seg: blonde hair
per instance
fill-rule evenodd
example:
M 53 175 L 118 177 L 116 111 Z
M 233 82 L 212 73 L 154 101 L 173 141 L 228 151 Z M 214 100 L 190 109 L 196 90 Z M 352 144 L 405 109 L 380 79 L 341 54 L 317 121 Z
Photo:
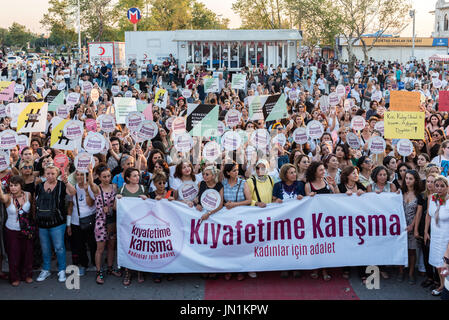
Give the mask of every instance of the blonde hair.
M 46 172 L 48 170 L 56 170 L 58 175 L 60 174 L 60 169 L 53 164 L 54 163 L 49 163 L 46 167 L 45 165 L 44 172 Z
M 445 187 L 449 187 L 449 183 L 446 177 L 442 176 L 443 175 L 439 175 L 435 178 L 435 182 L 434 183 L 438 182 L 442 182 L 447 186 Z M 439 216 L 440 206 L 437 202 L 437 209 L 435 212 L 435 221 L 438 226 L 439 219 Z M 447 192 L 444 200 L 446 201 L 447 196 Z
M 203 173 L 208 170 L 211 171 L 214 178 L 215 183 L 218 183 L 219 171 L 215 166 L 211 165 L 208 166 L 203 169 Z

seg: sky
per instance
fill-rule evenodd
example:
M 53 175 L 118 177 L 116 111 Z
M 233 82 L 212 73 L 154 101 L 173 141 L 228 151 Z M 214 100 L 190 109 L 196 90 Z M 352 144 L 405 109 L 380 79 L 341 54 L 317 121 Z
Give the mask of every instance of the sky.
M 21 0 L 19 1 L 9 1 L 2 4 L 2 10 L 0 10 L 0 27 L 5 28 L 9 28 L 14 21 L 26 26 L 31 31 L 38 34 L 47 33 L 39 23 L 48 8 L 48 0 Z M 430 37 L 433 30 L 434 22 L 434 16 L 430 13 L 434 8 L 436 0 L 412 0 L 413 7 L 416 11 L 416 34 L 420 37 Z M 239 28 L 241 23 L 239 16 L 233 13 L 231 6 L 235 0 L 198 0 L 205 4 L 208 8 L 212 10 L 217 14 L 221 14 L 223 18 L 230 18 L 230 28 Z M 412 36 L 412 23 L 402 32 L 401 36 Z

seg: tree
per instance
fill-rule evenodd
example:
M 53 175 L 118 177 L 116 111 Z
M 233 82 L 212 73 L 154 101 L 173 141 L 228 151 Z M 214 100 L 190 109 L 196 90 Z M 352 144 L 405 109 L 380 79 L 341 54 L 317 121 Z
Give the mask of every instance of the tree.
M 26 31 L 26 27 L 15 22 L 9 28 L 5 38 L 5 44 L 8 46 L 20 47 L 21 48 L 26 46 L 28 42 L 32 40 L 34 38 L 33 37 L 32 33 L 27 30 Z
M 335 37 L 339 34 L 341 25 L 341 17 L 338 11 L 336 11 L 331 1 L 327 0 L 286 0 L 286 10 L 293 18 L 293 22 L 299 29 L 303 31 L 304 43 L 314 48 L 317 44 L 325 44 L 333 46 L 335 45 Z
M 350 72 L 352 75 L 354 63 L 356 59 L 352 49 L 359 40 L 362 45 L 365 61 L 369 61 L 368 53 L 379 39 L 386 33 L 400 33 L 408 18 L 408 11 L 411 7 L 408 0 L 336 0 L 334 5 L 342 18 L 341 23 L 341 35 L 348 44 L 347 48 L 350 63 L 349 66 Z M 376 35 L 370 45 L 365 42 L 363 35 L 375 32 Z
M 228 29 L 229 19 L 220 19 L 214 12 L 209 9 L 202 3 L 195 1 L 193 1 L 191 5 L 192 11 L 192 17 L 191 21 L 192 29 Z
M 150 0 L 151 8 L 151 13 L 150 20 L 154 27 L 158 30 L 167 30 L 190 29 L 192 28 L 192 9 L 190 5 L 192 1 L 188 0 Z
M 77 43 L 77 33 L 74 28 L 76 20 L 77 14 L 75 9 L 68 0 L 49 0 L 49 8 L 47 13 L 43 17 L 40 22 L 50 33 L 49 42 L 58 46 L 64 46 L 70 49 Z
M 239 15 L 242 21 L 241 29 L 280 29 L 289 27 L 289 23 L 287 19 L 285 19 L 285 0 L 238 0 L 232 4 L 232 8 L 235 13 Z

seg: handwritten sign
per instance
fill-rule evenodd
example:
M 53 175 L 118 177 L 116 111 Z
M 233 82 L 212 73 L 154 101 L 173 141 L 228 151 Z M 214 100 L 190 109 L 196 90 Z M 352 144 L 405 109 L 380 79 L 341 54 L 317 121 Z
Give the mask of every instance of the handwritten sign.
M 420 92 L 396 91 L 390 91 L 390 106 L 389 111 L 405 111 L 418 112 L 421 110 L 420 107 L 421 101 Z
M 386 139 L 424 139 L 425 113 L 423 112 L 400 112 L 390 111 L 384 113 L 384 135 Z

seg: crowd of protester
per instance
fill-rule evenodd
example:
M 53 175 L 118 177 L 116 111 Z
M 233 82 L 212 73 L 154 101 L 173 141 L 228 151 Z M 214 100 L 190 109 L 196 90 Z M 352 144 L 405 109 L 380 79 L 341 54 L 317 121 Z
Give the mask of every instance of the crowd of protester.
M 75 170 L 73 161 L 79 150 L 65 152 L 71 162 L 64 173 L 53 164 L 54 157 L 64 151 L 49 148 L 50 126 L 43 133 L 33 133 L 30 147 L 10 149 L 11 167 L 0 174 L 1 225 L 1 245 L 0 266 L 4 255 L 8 256 L 9 276 L 1 271 L 0 277 L 17 287 L 21 280 L 31 284 L 33 267 L 42 269 L 36 281 L 43 281 L 50 276 L 52 255 L 57 257 L 59 282 L 65 281 L 66 246 L 70 247 L 73 263 L 80 267 L 81 276 L 91 264 L 96 266 L 96 283 L 103 284 L 109 276 L 122 277 L 124 286 L 130 285 L 134 271 L 115 268 L 116 224 L 116 198 L 134 197 L 181 201 L 198 211 L 198 217 L 204 220 L 220 210 L 229 210 L 238 206 L 256 206 L 262 208 L 273 202 L 295 201 L 307 196 L 342 193 L 357 197 L 368 192 L 402 192 L 408 236 L 409 268 L 380 266 L 382 277 L 415 284 L 417 272 L 426 277 L 421 286 L 431 289 L 431 295 L 441 295 L 444 288 L 444 271 L 448 269 L 449 216 L 447 168 L 449 164 L 448 112 L 438 112 L 438 91 L 449 88 L 449 76 L 436 65 L 424 61 L 396 62 L 358 62 L 352 76 L 347 64 L 307 54 L 287 69 L 270 66 L 250 66 L 238 71 L 222 70 L 219 74 L 219 92 L 205 93 L 204 78 L 212 76 L 212 71 L 203 67 L 191 69 L 177 63 L 172 56 L 159 65 L 150 61 L 138 66 L 134 60 L 125 69 L 103 62 L 92 65 L 87 62 L 56 60 L 41 72 L 31 72 L 2 64 L 2 78 L 25 84 L 24 102 L 43 101 L 43 89 L 56 89 L 59 83 L 66 82 L 65 92 L 79 92 L 81 99 L 69 116 L 78 120 L 95 119 L 101 114 L 114 112 L 114 96 L 110 87 L 119 86 L 118 98 L 127 95 L 152 104 L 157 90 L 163 87 L 168 90 L 168 103 L 166 109 L 153 105 L 153 118 L 159 128 L 158 136 L 139 145 L 125 125 L 119 125 L 109 138 L 110 148 L 106 154 L 95 154 L 95 166 L 91 167 L 87 176 Z M 254 162 L 237 160 L 234 155 L 221 163 L 195 162 L 188 157 L 173 161 L 173 133 L 167 122 L 172 116 L 185 116 L 188 103 L 219 104 L 221 122 L 229 110 L 236 109 L 242 114 L 239 125 L 225 130 L 246 130 L 265 129 L 271 134 L 285 134 L 287 142 L 277 150 L 275 161 L 259 156 Z M 414 152 L 407 157 L 400 156 L 395 149 L 397 141 L 386 139 L 385 153 L 376 155 L 369 151 L 368 142 L 371 137 L 384 135 L 374 127 L 389 109 L 390 93 L 394 90 L 418 91 L 424 97 L 421 107 L 426 119 L 425 140 L 413 140 Z M 248 111 L 248 96 L 272 94 L 285 93 L 288 117 L 271 121 L 251 120 Z M 314 119 L 323 125 L 325 132 L 318 141 L 310 140 L 301 146 L 293 140 L 294 129 L 305 126 Z M 221 196 L 220 206 L 212 211 L 204 212 L 200 194 L 214 188 Z M 321 105 L 321 96 L 334 92 L 339 84 L 346 86 L 346 94 L 337 106 L 329 108 Z M 178 189 L 186 181 L 198 184 L 199 193 L 194 200 L 183 199 Z M 80 88 L 83 81 L 90 81 L 101 93 L 97 104 Z M 246 90 L 231 89 L 231 77 L 234 72 L 246 74 Z M 330 281 L 338 271 L 334 269 L 311 270 L 310 277 Z M 366 127 L 358 132 L 351 129 L 351 119 L 359 115 L 366 119 Z M 349 131 L 357 134 L 361 143 L 360 149 L 352 149 L 345 140 Z M 235 276 L 238 280 L 258 277 L 256 272 L 223 275 L 228 280 Z M 173 280 L 175 276 L 152 273 L 152 281 Z M 11 117 L 1 118 L 1 131 L 11 127 Z M 91 216 L 92 226 L 86 229 L 80 227 L 80 220 Z M 362 281 L 366 280 L 365 266 L 356 269 Z M 145 273 L 137 272 L 137 282 L 145 282 Z M 36 79 L 44 79 L 45 87 L 36 87 Z M 342 269 L 344 278 L 350 277 L 350 267 Z M 436 88 L 432 80 L 441 79 L 442 87 Z M 301 278 L 303 271 L 294 270 L 292 276 Z M 191 95 L 187 98 L 183 97 L 183 89 L 190 89 Z M 107 251 L 106 265 L 103 269 L 103 253 Z M 289 271 L 282 271 L 280 277 L 290 277 Z M 51 110 L 48 114 L 48 124 L 55 115 Z M 292 90 L 297 91 L 293 100 L 288 93 Z M 217 274 L 203 274 L 207 278 L 216 278 Z M 372 99 L 379 91 L 380 99 Z M 13 102 L 20 102 L 16 94 Z

